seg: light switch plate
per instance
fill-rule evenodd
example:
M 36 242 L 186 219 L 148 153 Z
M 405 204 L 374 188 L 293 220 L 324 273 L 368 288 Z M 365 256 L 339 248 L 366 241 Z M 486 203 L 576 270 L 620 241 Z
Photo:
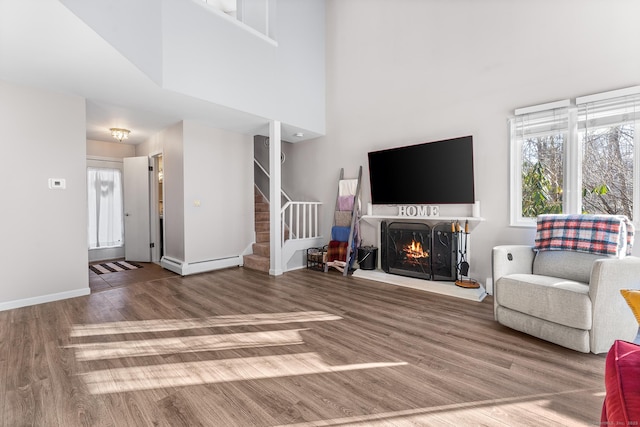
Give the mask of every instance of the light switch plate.
M 66 180 L 61 178 L 49 178 L 48 182 L 50 190 L 51 189 L 66 189 Z

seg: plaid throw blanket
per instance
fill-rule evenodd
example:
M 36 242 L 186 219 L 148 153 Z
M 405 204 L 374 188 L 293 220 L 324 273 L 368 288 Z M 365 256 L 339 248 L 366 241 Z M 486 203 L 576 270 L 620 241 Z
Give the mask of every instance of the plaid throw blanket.
M 566 250 L 614 256 L 618 257 L 631 254 L 634 236 L 634 227 L 630 220 L 624 216 L 606 215 L 539 215 L 537 219 L 537 227 L 535 243 L 535 249 L 540 251 L 545 250 Z
M 330 241 L 328 246 L 327 255 L 327 261 L 330 262 L 338 260 L 341 261 L 346 261 L 348 243 L 339 241 Z

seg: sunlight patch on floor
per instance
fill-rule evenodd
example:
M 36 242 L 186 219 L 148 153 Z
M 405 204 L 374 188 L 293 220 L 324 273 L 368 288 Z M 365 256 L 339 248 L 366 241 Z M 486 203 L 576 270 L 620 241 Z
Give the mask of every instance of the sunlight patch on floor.
M 408 364 L 404 362 L 390 363 L 363 363 L 332 366 L 325 363 L 317 353 L 300 353 L 294 354 L 204 361 L 198 362 L 178 363 L 103 370 L 80 374 L 92 394 L 103 394 L 171 387 L 249 380 L 253 380 L 301 375 L 320 374 L 357 370 L 394 367 Z
M 546 393 L 508 398 L 484 400 L 414 409 L 356 416 L 282 425 L 275 427 L 333 427 L 340 426 L 385 427 L 390 426 L 399 427 L 403 426 L 460 425 L 496 425 L 505 426 L 518 425 L 518 419 L 513 416 L 519 413 L 534 413 L 539 416 L 539 426 L 583 426 L 585 422 L 577 420 L 570 415 L 561 413 L 554 409 L 553 401 L 571 394 L 596 396 L 599 392 L 593 389 L 578 389 L 554 393 Z M 593 420 L 593 425 L 599 425 L 601 420 Z
M 91 394 L 101 394 L 184 386 L 304 375 L 333 373 L 346 371 L 404 366 L 406 362 L 382 362 L 349 364 L 333 366 L 328 364 L 315 352 L 300 353 L 163 364 L 97 370 L 80 374 Z M 122 340 L 109 342 L 74 343 L 64 347 L 74 350 L 77 360 L 83 362 L 122 358 L 167 355 L 236 349 L 296 345 L 305 344 L 301 332 L 310 329 L 290 329 L 284 330 L 235 333 L 162 338 Z M 202 328 L 264 325 L 341 320 L 341 317 L 320 311 L 306 311 L 300 312 L 243 314 L 184 319 L 125 321 L 80 325 L 75 325 L 71 332 L 71 338 L 82 338 L 103 335 L 176 331 Z
M 236 315 L 225 315 L 202 318 L 178 319 L 164 319 L 133 321 L 122 321 L 93 324 L 73 325 L 70 337 L 79 337 L 103 335 L 135 333 L 156 332 L 203 328 L 239 326 L 248 325 L 263 325 L 302 322 L 311 322 L 341 320 L 340 316 L 320 311 L 303 311 L 299 312 L 242 314 Z
M 169 354 L 227 350 L 234 349 L 264 347 L 296 345 L 305 344 L 300 332 L 309 329 L 297 329 L 293 330 L 281 330 L 261 332 L 239 333 L 154 339 L 78 344 L 73 344 L 65 347 L 75 349 L 76 360 L 85 361 L 111 359 L 125 357 L 137 357 Z

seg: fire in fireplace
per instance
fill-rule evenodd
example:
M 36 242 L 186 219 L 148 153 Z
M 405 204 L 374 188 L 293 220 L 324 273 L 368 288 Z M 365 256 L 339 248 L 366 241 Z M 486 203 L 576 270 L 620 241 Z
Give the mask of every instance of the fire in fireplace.
M 424 251 L 422 245 L 421 241 L 416 241 L 415 238 L 412 238 L 411 243 L 405 246 L 402 251 L 406 257 L 407 262 L 412 265 L 416 264 L 420 264 L 423 258 L 428 258 L 429 256 L 428 251 Z
M 439 223 L 432 227 L 424 223 L 382 222 L 381 227 L 381 262 L 383 270 L 388 273 L 430 280 L 456 280 L 456 243 L 449 223 Z

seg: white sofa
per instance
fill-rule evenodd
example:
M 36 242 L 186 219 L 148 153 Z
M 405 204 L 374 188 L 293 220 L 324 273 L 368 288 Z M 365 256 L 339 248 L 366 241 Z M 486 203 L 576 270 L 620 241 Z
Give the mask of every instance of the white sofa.
M 620 293 L 620 289 L 640 289 L 640 258 L 632 256 L 620 258 L 569 251 L 534 251 L 532 246 L 514 245 L 505 245 L 493 248 L 492 263 L 494 286 L 494 317 L 500 324 L 556 344 L 581 352 L 603 353 L 608 351 L 615 340 L 633 341 L 638 331 L 638 323 Z

